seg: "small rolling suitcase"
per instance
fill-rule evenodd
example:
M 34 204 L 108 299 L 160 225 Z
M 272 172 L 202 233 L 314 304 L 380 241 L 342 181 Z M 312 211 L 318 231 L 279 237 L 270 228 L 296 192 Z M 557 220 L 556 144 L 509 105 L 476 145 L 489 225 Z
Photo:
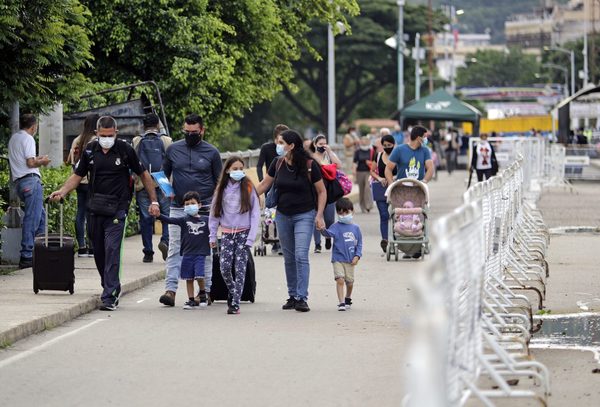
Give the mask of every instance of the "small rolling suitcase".
M 228 294 L 228 289 L 222 277 L 220 269 L 220 254 L 216 249 L 213 254 L 213 262 L 212 283 L 210 295 L 213 301 L 223 300 L 227 300 Z M 255 264 L 251 253 L 249 253 L 245 279 L 243 291 L 242 292 L 241 301 L 248 301 L 254 304 L 255 300 L 256 287 L 255 272 Z M 235 279 L 235 273 L 233 270 L 233 275 Z
M 33 290 L 36 295 L 41 290 L 50 290 L 69 291 L 70 295 L 74 293 L 74 284 L 75 280 L 74 269 L 74 239 L 70 236 L 64 236 L 63 231 L 63 201 L 60 202 L 60 218 L 59 233 L 48 233 L 48 199 L 46 199 L 46 221 L 45 234 L 35 238 L 33 256 Z

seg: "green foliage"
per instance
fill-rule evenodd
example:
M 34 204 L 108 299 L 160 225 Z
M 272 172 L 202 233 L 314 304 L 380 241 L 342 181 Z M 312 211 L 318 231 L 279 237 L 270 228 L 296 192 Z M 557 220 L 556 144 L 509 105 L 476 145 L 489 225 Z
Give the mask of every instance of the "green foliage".
M 589 77 L 589 82 L 593 83 L 597 83 L 600 78 L 600 34 L 588 35 L 588 49 L 589 59 L 588 63 Z M 583 37 L 581 39 L 563 44 L 561 47 L 568 50 L 574 50 L 575 62 L 575 72 L 576 86 L 578 90 L 583 87 L 583 80 L 578 77 L 577 72 L 583 71 L 583 55 L 581 51 L 583 48 Z M 542 59 L 545 64 L 546 62 L 562 66 L 568 69 L 570 74 L 570 56 L 565 53 L 550 50 L 543 53 Z M 544 76 L 548 78 L 549 82 L 564 84 L 564 73 L 558 69 L 539 68 L 545 69 Z M 569 77 L 569 86 L 570 84 L 570 75 Z
M 390 116 L 396 108 L 397 76 L 397 62 L 396 51 L 384 44 L 385 40 L 397 31 L 397 3 L 384 0 L 359 1 L 361 9 L 361 15 L 348 17 L 348 22 L 352 31 L 350 35 L 337 35 L 335 40 L 336 44 L 336 126 L 357 117 L 358 113 L 370 112 L 379 117 Z M 242 123 L 242 128 L 246 130 L 245 125 L 252 124 L 262 126 L 259 130 L 254 129 L 254 133 L 259 140 L 267 139 L 275 122 L 284 122 L 291 126 L 304 127 L 308 124 L 325 131 L 327 124 L 327 24 L 315 21 L 307 37 L 313 49 L 303 49 L 302 57 L 294 63 L 295 78 L 293 86 L 287 85 L 284 90 L 283 97 L 277 96 L 270 107 L 261 106 L 256 115 L 263 117 L 266 113 L 277 120 L 260 121 L 260 117 L 255 119 L 248 115 Z M 409 35 L 408 43 L 413 45 L 416 32 L 423 33 L 427 31 L 427 11 L 426 7 L 406 5 L 405 10 L 405 33 Z M 411 100 L 414 94 L 414 63 L 410 57 L 404 57 L 405 72 L 406 100 Z M 434 15 L 434 27 L 441 27 L 447 20 L 437 11 Z
M 522 85 L 530 85 L 536 82 L 535 74 L 539 72 L 540 66 L 535 56 L 523 53 L 521 49 L 517 48 L 511 48 L 508 52 L 489 50 L 479 50 L 472 54 L 467 54 L 466 59 L 466 67 L 462 67 L 457 70 L 457 86 L 499 86 Z
M 33 2 L 18 0 L 5 0 L 0 5 L 0 82 L 0 114 L 7 114 L 11 103 L 18 100 L 24 110 L 41 111 L 60 100 L 67 100 L 82 90 L 86 83 L 85 78 L 80 71 L 91 59 L 89 33 L 84 26 L 88 13 L 78 0 L 42 0 Z
M 197 112 L 205 119 L 209 140 L 219 146 L 222 135 L 229 130 L 234 118 L 261 101 L 270 100 L 293 76 L 291 61 L 299 56 L 299 43 L 308 29 L 307 21 L 312 18 L 335 20 L 347 12 L 358 12 L 355 0 L 304 0 L 291 2 L 283 0 L 234 0 L 225 2 L 162 0 L 85 0 L 93 16 L 89 21 L 94 43 L 93 50 L 95 65 L 85 73 L 95 81 L 112 83 L 154 80 L 158 83 L 166 105 L 168 121 L 173 128 L 179 128 L 183 118 L 188 112 Z

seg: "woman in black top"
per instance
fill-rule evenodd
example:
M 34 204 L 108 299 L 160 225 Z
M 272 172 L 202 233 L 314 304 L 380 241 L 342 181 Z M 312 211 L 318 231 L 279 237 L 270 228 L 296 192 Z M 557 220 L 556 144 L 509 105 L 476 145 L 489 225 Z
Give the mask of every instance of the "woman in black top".
M 278 228 L 280 242 L 283 252 L 289 298 L 282 308 L 305 312 L 310 310 L 307 303 L 310 270 L 309 261 L 309 249 L 314 227 L 321 231 L 324 227 L 323 212 L 327 197 L 318 163 L 311 159 L 303 147 L 303 140 L 295 130 L 288 130 L 281 133 L 284 143 L 284 157 L 273 162 L 263 180 L 256 189 L 259 195 L 263 193 L 274 185 L 277 192 L 277 212 L 275 220 Z
M 363 136 L 360 140 L 360 145 L 354 156 L 354 164 L 353 169 L 355 182 L 358 184 L 359 190 L 359 201 L 362 213 L 368 212 L 372 209 L 373 201 L 369 185 L 371 162 L 374 159 L 375 151 L 371 145 L 370 140 L 368 136 Z
M 388 185 L 385 176 L 385 170 L 386 166 L 389 161 L 389 156 L 395 147 L 395 140 L 393 136 L 389 135 L 384 135 L 381 140 L 383 148 L 383 152 L 377 153 L 372 166 L 371 175 L 373 180 L 372 185 L 372 193 L 379 212 L 380 220 L 380 225 L 381 239 L 380 245 L 383 251 L 386 252 L 388 241 L 389 217 L 389 213 L 387 201 L 384 195 Z M 393 175 L 395 176 L 398 168 L 394 168 Z

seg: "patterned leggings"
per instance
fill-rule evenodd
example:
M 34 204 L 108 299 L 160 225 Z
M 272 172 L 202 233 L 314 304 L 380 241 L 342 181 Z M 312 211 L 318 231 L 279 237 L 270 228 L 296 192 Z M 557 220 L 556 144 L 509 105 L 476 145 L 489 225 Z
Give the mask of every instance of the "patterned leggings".
M 233 304 L 239 305 L 241 296 L 243 290 L 249 253 L 249 249 L 246 245 L 249 230 L 245 230 L 237 233 L 223 233 L 222 238 L 222 246 L 220 256 L 220 263 L 221 273 L 229 291 Z M 232 266 L 235 271 L 235 282 L 232 272 Z

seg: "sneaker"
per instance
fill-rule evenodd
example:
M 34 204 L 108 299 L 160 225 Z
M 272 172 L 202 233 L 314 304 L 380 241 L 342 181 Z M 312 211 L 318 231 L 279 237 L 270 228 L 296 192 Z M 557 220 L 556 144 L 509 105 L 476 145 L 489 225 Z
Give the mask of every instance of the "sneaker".
M 78 257 L 89 257 L 88 253 L 88 249 L 86 248 L 79 248 L 78 251 Z
M 419 259 L 421 256 L 422 255 L 420 251 L 412 255 L 412 258 L 415 259 Z
M 325 241 L 325 248 L 326 250 L 330 250 L 332 246 L 331 238 L 326 238 Z
M 410 259 L 414 258 L 412 256 L 408 254 L 404 254 L 402 257 L 402 259 Z
M 95 257 L 94 256 L 94 250 L 92 248 L 88 248 L 87 251 L 87 256 L 91 258 Z
M 176 293 L 172 291 L 166 291 L 165 294 L 164 294 L 160 297 L 159 302 L 163 304 L 171 307 L 175 305 L 175 299 Z
M 206 292 L 207 304 L 209 306 L 211 305 L 213 301 L 210 295 L 210 292 Z
M 228 293 L 227 302 L 228 307 L 231 307 L 233 302 L 233 297 L 229 294 Z
M 100 306 L 99 310 L 104 311 L 114 311 L 116 310 L 118 306 L 117 302 L 113 303 L 104 303 Z
M 163 260 L 164 262 L 167 258 L 168 254 L 168 242 L 161 240 L 158 245 L 158 249 L 159 249 L 162 255 Z
M 149 253 L 145 253 L 142 261 L 144 262 L 142 263 L 152 263 L 153 261 L 153 254 Z
M 388 241 L 384 239 L 382 239 L 380 243 L 380 246 L 384 253 L 388 252 L 387 251 Z
M 321 253 L 322 247 L 321 249 L 321 245 L 316 245 L 314 251 L 314 253 Z
M 19 266 L 20 269 L 28 268 L 32 268 L 33 266 L 33 258 L 30 258 L 20 257 Z
M 289 297 L 286 302 L 282 307 L 283 311 L 284 310 L 294 309 L 296 305 L 296 299 L 293 297 Z
M 207 298 L 207 295 L 205 294 L 199 296 L 199 306 L 203 308 L 208 306 Z
M 352 305 L 352 301 L 351 298 L 345 297 L 345 306 L 346 310 L 350 309 Z
M 310 311 L 310 309 L 306 301 L 304 300 L 298 300 L 297 302 L 296 300 L 295 310 L 301 312 L 306 312 Z
M 338 308 L 338 311 L 346 311 L 346 304 L 344 303 L 340 303 L 337 308 Z
M 239 305 L 235 304 L 234 304 L 230 306 L 229 305 L 227 312 L 227 314 L 239 314 L 240 312 L 240 310 Z
M 199 306 L 199 304 L 193 299 L 189 299 L 188 301 L 184 303 L 183 308 L 185 310 L 194 310 L 198 308 Z

